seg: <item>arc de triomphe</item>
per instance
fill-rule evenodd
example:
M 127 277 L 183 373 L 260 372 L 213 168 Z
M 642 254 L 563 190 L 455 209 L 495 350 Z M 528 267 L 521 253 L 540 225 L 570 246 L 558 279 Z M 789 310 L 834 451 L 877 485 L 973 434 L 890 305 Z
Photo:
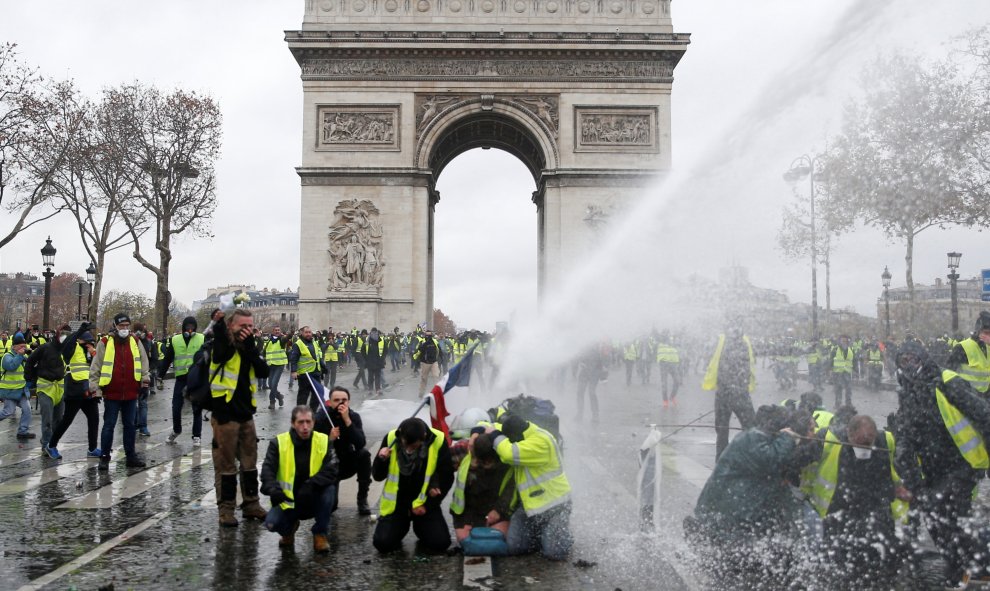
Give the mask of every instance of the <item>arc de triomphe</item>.
M 299 318 L 314 327 L 380 326 L 383 330 L 432 321 L 434 208 L 440 198 L 434 186 L 443 168 L 456 156 L 474 147 L 498 148 L 517 156 L 532 173 L 537 189 L 533 195 L 538 217 L 538 287 L 542 294 L 592 247 L 609 216 L 625 207 L 670 166 L 670 97 L 674 69 L 689 43 L 689 35 L 673 33 L 669 0 L 306 0 L 302 30 L 286 32 L 286 40 L 301 69 L 303 89 L 303 163 L 297 170 L 302 184 Z

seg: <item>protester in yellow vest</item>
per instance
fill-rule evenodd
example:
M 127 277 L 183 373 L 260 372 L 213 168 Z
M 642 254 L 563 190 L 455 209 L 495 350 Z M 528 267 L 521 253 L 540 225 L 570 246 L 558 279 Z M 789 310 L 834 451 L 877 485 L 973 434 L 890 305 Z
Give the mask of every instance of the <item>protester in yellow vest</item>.
M 972 387 L 969 382 L 950 370 L 943 370 L 934 362 L 922 344 L 913 341 L 902 344 L 896 355 L 900 393 L 895 429 L 897 436 L 896 468 L 914 499 L 911 506 L 921 512 L 932 539 L 947 563 L 947 584 L 958 585 L 965 577 L 977 579 L 987 576 L 986 543 L 977 539 L 978 530 L 964 525 L 971 512 L 973 491 L 990 465 L 985 441 L 990 432 L 990 405 Z
M 147 387 L 150 382 L 147 373 L 149 369 L 145 350 L 130 333 L 131 318 L 125 313 L 118 313 L 113 320 L 115 330 L 98 343 L 90 369 L 90 389 L 104 398 L 104 422 L 101 434 L 101 446 L 100 471 L 108 471 L 115 428 L 119 414 L 123 421 L 123 442 L 127 467 L 145 467 L 145 461 L 137 455 L 135 448 L 137 400 L 140 388 Z
M 24 374 L 24 364 L 26 360 L 27 344 L 23 334 L 17 332 L 11 340 L 11 348 L 0 359 L 0 399 L 3 403 L 3 407 L 0 411 L 0 420 L 13 417 L 18 406 L 21 410 L 21 416 L 16 436 L 18 441 L 24 441 L 35 438 L 35 434 L 29 431 L 31 420 L 31 411 L 29 398 L 26 388 L 27 383 Z
M 10 351 L 12 346 L 12 340 L 6 330 L 0 330 L 0 357 Z
M 329 438 L 326 434 L 314 431 L 313 411 L 307 406 L 298 406 L 292 410 L 290 430 L 270 441 L 261 471 L 261 492 L 271 497 L 272 507 L 265 520 L 266 529 L 281 534 L 279 546 L 289 548 L 294 547 L 294 535 L 301 520 L 314 518 L 312 529 L 314 550 L 321 553 L 330 551 L 328 538 L 331 515 L 336 497 L 338 462 Z
M 470 451 L 461 461 L 455 477 L 450 507 L 456 538 L 463 545 L 465 539 L 469 537 L 473 528 L 486 527 L 498 530 L 505 537 L 508 533 L 509 525 L 515 502 L 515 485 L 512 468 L 501 462 L 494 448 L 492 434 L 472 433 L 469 446 Z
M 732 414 L 735 414 L 743 430 L 748 429 L 755 425 L 755 412 L 750 395 L 755 388 L 755 357 L 750 339 L 743 332 L 737 321 L 733 321 L 726 334 L 719 335 L 716 346 L 705 375 L 702 386 L 704 390 L 713 390 L 715 393 L 716 461 L 728 445 L 728 429 Z
M 96 342 L 90 330 L 91 326 L 84 322 L 75 333 L 68 338 L 76 343 L 65 378 L 64 397 L 65 409 L 62 419 L 56 427 L 49 443 L 50 450 L 56 451 L 59 442 L 74 420 L 78 412 L 82 411 L 87 420 L 88 457 L 99 458 L 102 454 L 99 444 L 99 399 L 89 389 L 89 378 L 91 361 L 96 351 Z
M 75 336 L 68 325 L 63 325 L 59 329 L 57 338 L 40 345 L 33 351 L 25 362 L 24 371 L 27 382 L 36 384 L 41 417 L 41 441 L 42 453 L 52 459 L 61 459 L 61 455 L 56 449 L 52 450 L 49 445 L 55 427 L 62 419 L 65 406 L 63 402 L 64 390 L 64 380 L 67 366 L 76 348 L 75 338 L 68 340 L 70 335 Z
M 269 368 L 268 384 L 269 396 L 269 409 L 273 410 L 277 401 L 279 407 L 284 406 L 284 395 L 279 392 L 278 385 L 281 377 L 288 363 L 288 355 L 287 350 L 291 347 L 289 336 L 283 334 L 280 326 L 275 326 L 270 336 L 265 343 L 263 352 L 265 360 Z
M 324 368 L 323 352 L 318 340 L 314 338 L 312 329 L 308 326 L 303 326 L 300 330 L 300 337 L 293 345 L 288 354 L 288 359 L 291 377 L 299 381 L 299 389 L 297 393 L 297 405 L 307 405 L 316 410 L 325 402 L 318 399 L 318 395 L 314 388 L 315 384 L 322 382 L 322 376 Z
M 846 335 L 841 335 L 836 346 L 830 352 L 829 361 L 835 395 L 835 409 L 843 404 L 843 393 L 845 396 L 845 405 L 852 405 L 852 376 L 855 353 L 854 348 L 850 346 L 850 338 Z
M 440 431 L 429 427 L 419 418 L 404 419 L 397 429 L 387 433 L 372 464 L 372 476 L 375 481 L 386 481 L 379 504 L 379 516 L 373 537 L 373 544 L 378 551 L 384 553 L 400 549 L 404 538 L 412 526 L 417 537 L 424 546 L 434 551 L 444 551 L 450 544 L 449 530 L 441 509 L 441 502 L 454 482 L 454 472 L 450 452 L 444 434 Z
M 990 311 L 982 311 L 977 318 L 972 336 L 961 341 L 954 346 L 946 364 L 947 368 L 954 370 L 964 379 L 970 382 L 971 386 L 983 395 L 985 399 L 990 398 Z
M 189 316 L 184 319 L 182 325 L 182 332 L 173 336 L 170 340 L 163 359 L 159 363 L 158 371 L 160 380 L 164 378 L 170 365 L 174 365 L 175 380 L 171 403 L 172 413 L 172 431 L 167 440 L 168 444 L 174 444 L 182 431 L 182 411 L 185 400 L 184 393 L 186 386 L 186 380 L 189 370 L 193 364 L 195 355 L 203 347 L 205 340 L 204 334 L 197 332 L 198 324 L 195 317 Z M 202 429 L 202 410 L 191 404 L 192 409 L 192 443 L 195 448 L 201 445 Z
M 500 417 L 501 424 L 489 429 L 492 434 L 495 450 L 502 462 L 512 466 L 517 492 L 523 510 L 513 512 L 507 537 L 509 554 L 524 554 L 537 551 L 550 560 L 566 560 L 573 542 L 569 524 L 572 505 L 570 484 L 564 472 L 560 449 L 553 435 L 544 429 L 517 416 L 506 413 Z

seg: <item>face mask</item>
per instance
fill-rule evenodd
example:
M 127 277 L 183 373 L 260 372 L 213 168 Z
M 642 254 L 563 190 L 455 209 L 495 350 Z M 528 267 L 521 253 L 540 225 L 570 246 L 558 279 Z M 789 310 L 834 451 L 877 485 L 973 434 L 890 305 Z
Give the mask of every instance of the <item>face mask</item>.
M 183 332 L 184 336 L 189 337 L 192 335 L 192 331 L 187 330 Z
M 129 329 L 118 329 L 118 336 L 122 338 L 127 338 L 130 333 Z
M 853 447 L 854 455 L 857 460 L 867 460 L 871 458 L 872 452 L 872 448 L 867 448 Z

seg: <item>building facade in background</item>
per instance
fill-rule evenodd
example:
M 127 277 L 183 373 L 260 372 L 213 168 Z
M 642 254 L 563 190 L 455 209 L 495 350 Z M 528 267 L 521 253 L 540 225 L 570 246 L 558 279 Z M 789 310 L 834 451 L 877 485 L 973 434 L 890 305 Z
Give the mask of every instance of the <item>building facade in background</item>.
M 910 295 L 907 287 L 890 288 L 888 294 L 889 300 L 891 333 L 896 338 L 903 338 L 906 332 L 912 332 L 921 337 L 932 337 L 951 334 L 951 284 L 941 278 L 935 278 L 934 284 L 930 285 L 915 284 L 915 320 L 913 325 L 910 321 Z M 982 284 L 980 277 L 957 280 L 957 302 L 959 334 L 964 337 L 969 335 L 981 310 L 990 310 L 990 302 L 981 302 Z M 885 327 L 886 319 L 886 305 L 883 291 L 877 301 L 877 315 L 881 326 Z
M 17 272 L 18 273 L 0 273 L 0 329 L 11 331 L 21 328 L 29 327 L 33 324 L 41 324 L 43 315 L 44 289 L 45 285 L 44 280 L 33 274 Z
M 252 310 L 255 326 L 264 332 L 270 332 L 274 326 L 278 326 L 284 331 L 294 331 L 299 327 L 298 304 L 298 292 L 290 289 L 280 290 L 273 288 L 258 289 L 253 285 L 230 285 L 208 289 L 206 298 L 192 302 L 192 308 L 194 312 L 202 309 L 211 310 L 222 307 L 220 298 L 231 297 L 246 293 L 251 300 L 241 305 Z M 328 328 L 313 326 L 314 330 Z

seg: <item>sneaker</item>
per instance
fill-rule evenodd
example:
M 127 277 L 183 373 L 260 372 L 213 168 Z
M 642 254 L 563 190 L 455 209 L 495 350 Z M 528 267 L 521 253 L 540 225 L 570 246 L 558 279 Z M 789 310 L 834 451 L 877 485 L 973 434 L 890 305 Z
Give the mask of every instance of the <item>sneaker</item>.
M 192 441 L 193 447 L 200 447 L 201 445 L 201 437 L 192 437 Z
M 127 458 L 126 461 L 126 467 L 132 468 L 130 467 L 142 468 L 147 466 L 146 462 L 139 456 L 135 455 Z
M 138 434 L 144 437 L 150 437 L 151 435 L 150 431 L 146 428 L 143 428 L 138 431 Z
M 96 448 L 87 452 L 87 456 L 90 457 L 98 458 L 102 456 L 102 452 L 100 448 Z
M 27 440 L 36 438 L 36 434 L 29 432 L 26 432 L 22 433 L 17 433 L 16 438 L 19 440 Z
M 103 472 L 108 472 L 109 470 L 110 456 L 101 456 L 98 468 L 98 471 Z
M 176 441 L 179 435 L 180 434 L 173 431 L 172 431 L 168 437 L 166 443 L 169 444 L 176 444 Z
M 49 458 L 57 460 L 62 459 L 62 455 L 59 453 L 57 449 L 49 446 L 43 446 L 43 453 Z

